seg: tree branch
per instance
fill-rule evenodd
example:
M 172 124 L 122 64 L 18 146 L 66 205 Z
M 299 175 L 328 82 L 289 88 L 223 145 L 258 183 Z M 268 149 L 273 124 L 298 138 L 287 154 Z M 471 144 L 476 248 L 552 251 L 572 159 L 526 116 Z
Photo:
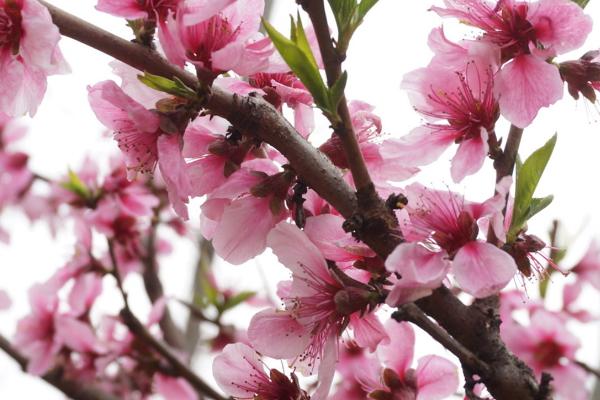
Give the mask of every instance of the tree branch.
M 408 321 L 418 326 L 456 356 L 463 365 L 467 366 L 471 370 L 475 370 L 487 376 L 490 372 L 489 366 L 447 333 L 444 329 L 427 317 L 423 311 L 413 303 L 409 303 L 402 306 L 392 314 L 392 318 L 398 321 Z
M 56 367 L 40 377 L 51 385 L 55 387 L 69 397 L 75 400 L 119 400 L 119 398 L 101 390 L 88 383 L 71 380 L 64 376 L 62 368 Z M 26 357 L 21 354 L 4 336 L 0 335 L 0 348 L 18 363 L 22 370 L 26 371 L 28 361 Z
M 129 308 L 125 307 L 121 311 L 120 315 L 127 326 L 136 337 L 158 352 L 171 366 L 177 375 L 183 378 L 187 381 L 200 393 L 216 400 L 226 400 L 227 398 L 218 393 L 175 356 L 164 344 L 157 340 L 135 316 Z
M 511 125 L 504 150 L 499 158 L 494 163 L 494 167 L 496 170 L 496 182 L 499 182 L 503 177 L 512 175 L 518 154 L 518 151 L 523 133 L 523 129 L 519 128 L 514 125 Z
M 257 96 L 237 96 L 217 87 L 213 87 L 205 105 L 210 112 L 228 120 L 236 127 L 255 132 L 257 136 L 277 149 L 286 157 L 302 179 L 345 217 L 349 218 L 356 212 L 358 202 L 353 190 L 343 181 L 341 172 L 321 153 L 297 133 L 290 123 L 269 104 Z M 481 378 L 496 400 L 535 400 L 538 389 L 531 369 L 507 351 L 496 329 L 489 329 L 497 323 L 497 315 L 466 306 L 447 289 L 442 287 L 429 296 L 416 302 L 418 306 L 434 319 L 461 344 L 490 366 L 492 373 Z M 199 83 L 195 76 L 170 64 L 156 52 L 122 39 L 46 3 L 40 2 L 47 5 L 55 23 L 63 34 L 108 54 L 137 69 L 170 78 L 177 77 L 190 87 L 199 88 Z M 379 230 L 373 229 L 360 237 L 384 260 L 403 239 L 385 226 L 381 226 Z
M 309 15 L 317 38 L 326 73 L 328 86 L 331 88 L 338 80 L 342 74 L 342 69 L 341 67 L 343 60 L 336 50 L 331 37 L 323 0 L 296 0 Z M 334 130 L 340 139 L 345 152 L 346 159 L 351 171 L 358 192 L 365 190 L 374 190 L 374 188 L 354 131 L 345 95 L 342 95 L 337 111 L 341 122 L 334 125 Z

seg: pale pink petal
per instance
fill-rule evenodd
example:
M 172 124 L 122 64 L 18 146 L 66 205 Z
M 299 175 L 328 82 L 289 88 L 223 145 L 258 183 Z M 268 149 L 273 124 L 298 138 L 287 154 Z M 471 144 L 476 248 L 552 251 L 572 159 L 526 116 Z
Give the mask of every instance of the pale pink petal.
M 0 111 L 5 113 L 11 116 L 18 117 L 28 112 L 32 117 L 36 112 L 38 107 L 41 102 L 46 90 L 47 85 L 46 80 L 46 75 L 39 70 L 31 68 L 31 66 L 24 64 L 23 60 L 17 58 L 0 56 L 0 73 L 2 76 L 2 83 L 0 86 Z
M 410 367 L 413 361 L 415 340 L 415 334 L 411 325 L 407 322 L 400 322 L 390 319 L 386 322 L 385 327 L 389 337 L 389 342 L 379 346 L 377 350 L 377 355 L 379 359 L 386 367 L 394 370 L 402 378 Z
M 367 348 L 371 352 L 375 351 L 379 344 L 388 340 L 388 336 L 381 322 L 375 313 L 369 313 L 361 317 L 358 313 L 353 313 L 350 318 L 350 327 L 352 328 L 356 342 L 360 347 Z
M 323 356 L 319 363 L 317 388 L 310 398 L 313 400 L 326 400 L 332 384 L 335 373 L 335 367 L 337 360 L 337 350 L 338 340 L 337 335 L 334 334 L 329 336 L 324 344 Z
M 267 239 L 267 243 L 282 264 L 292 271 L 295 276 L 302 277 L 306 277 L 307 273 L 313 274 L 322 280 L 327 281 L 331 280 L 325 259 L 319 250 L 309 239 L 306 234 L 294 225 L 286 222 L 282 221 L 271 231 Z
M 167 299 L 164 295 L 154 302 L 147 318 L 146 326 L 149 327 L 154 325 L 158 323 L 162 317 L 165 311 Z
M 154 376 L 154 385 L 156 393 L 157 393 L 163 396 L 165 400 L 197 400 L 198 398 L 196 392 L 193 388 L 185 379 L 181 378 L 164 375 L 160 373 L 156 373 Z
M 425 126 L 421 126 L 412 130 L 409 134 L 397 139 L 391 139 L 386 141 L 386 146 L 381 149 L 382 158 L 392 158 L 399 162 L 411 166 L 417 166 L 430 164 L 439 158 L 444 151 L 455 141 L 455 135 L 450 131 L 443 131 Z
M 395 306 L 416 300 L 431 294 L 433 290 L 442 285 L 442 283 L 448 272 L 450 265 L 445 252 L 435 252 L 431 251 L 417 243 L 405 243 L 398 245 L 388 257 L 385 262 L 386 269 L 390 272 L 400 274 L 399 279 L 394 283 L 394 287 L 386 299 L 388 305 Z
M 464 291 L 478 298 L 485 297 L 499 292 L 513 277 L 517 270 L 514 259 L 507 253 L 493 245 L 485 242 L 473 241 L 460 248 L 453 261 L 452 269 L 457 282 Z
M 0 289 L 0 311 L 5 310 L 10 308 L 12 304 L 12 302 L 6 291 Z
M 217 254 L 227 261 L 234 264 L 240 264 L 262 253 L 266 247 L 268 234 L 278 222 L 285 218 L 285 212 L 282 211 L 279 215 L 273 215 L 269 205 L 269 198 L 260 198 L 249 195 L 234 201 L 224 209 L 220 222 L 216 229 L 213 239 L 213 245 Z
M 446 399 L 453 394 L 457 390 L 459 383 L 458 372 L 456 366 L 448 360 L 438 356 L 430 355 L 419 359 L 416 371 L 417 378 L 418 392 L 416 400 L 441 400 Z
M 68 301 L 71 308 L 71 313 L 76 317 L 80 316 L 89 310 L 98 296 L 102 293 L 102 278 L 98 274 L 92 273 L 88 273 L 82 275 L 77 278 L 69 294 Z
M 467 176 L 475 173 L 481 169 L 487 156 L 489 148 L 488 143 L 488 132 L 481 126 L 479 136 L 463 140 L 459 146 L 456 154 L 453 158 L 451 164 L 451 175 L 454 181 L 458 183 Z
M 314 117 L 314 112 L 312 107 L 308 105 L 302 103 L 298 103 L 294 108 L 294 126 L 299 133 L 304 137 L 308 137 L 313 130 L 315 126 Z
M 546 47 L 552 48 L 556 54 L 561 54 L 578 48 L 584 44 L 585 40 L 592 29 L 592 18 L 584 13 L 583 9 L 574 2 L 567 0 L 543 0 L 532 4 L 529 8 L 527 17 L 535 29 L 535 33 L 538 40 Z
M 541 108 L 550 106 L 563 97 L 563 83 L 557 67 L 533 55 L 523 55 L 517 57 L 502 68 L 497 77 L 495 84 L 495 90 L 499 99 L 500 111 L 511 123 L 521 128 L 527 127 L 533 120 Z
M 191 190 L 189 179 L 187 175 L 187 167 L 181 153 L 180 139 L 177 135 L 163 134 L 158 137 L 157 144 L 159 168 L 166 185 L 171 204 L 178 215 L 182 218 L 188 220 L 187 204 Z
M 235 0 L 186 0 L 186 12 L 184 15 L 183 23 L 187 26 L 198 24 L 218 13 L 226 7 L 235 2 Z
M 248 338 L 253 347 L 261 353 L 267 356 L 278 359 L 292 359 L 300 355 L 306 348 L 310 342 L 311 338 L 310 333 L 305 330 L 304 326 L 297 322 L 289 312 L 268 309 L 255 314 L 251 321 L 248 330 Z
M 29 356 L 29 361 L 27 365 L 27 372 L 36 376 L 41 376 L 48 372 L 55 362 L 56 350 L 55 352 L 56 346 L 52 341 L 46 341 L 44 342 L 37 342 L 32 346 L 29 347 L 25 353 Z
M 90 325 L 68 316 L 61 315 L 56 318 L 55 328 L 57 340 L 59 341 L 69 348 L 79 352 L 101 351 L 101 348 L 97 339 Z
M 261 361 L 255 350 L 244 344 L 240 343 L 228 344 L 218 356 L 214 359 L 212 367 L 213 375 L 220 388 L 226 393 L 231 396 L 239 398 L 253 398 L 256 392 L 252 389 L 260 387 L 261 383 L 268 379 Z

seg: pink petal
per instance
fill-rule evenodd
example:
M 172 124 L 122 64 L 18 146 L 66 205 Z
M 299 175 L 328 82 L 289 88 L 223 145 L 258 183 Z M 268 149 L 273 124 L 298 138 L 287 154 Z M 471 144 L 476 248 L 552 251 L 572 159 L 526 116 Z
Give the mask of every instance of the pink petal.
M 393 273 L 397 273 L 401 276 L 394 285 L 394 287 L 386 299 L 388 305 L 395 306 L 416 300 L 431 294 L 433 290 L 442 285 L 442 283 L 448 272 L 450 264 L 448 260 L 445 252 L 433 252 L 422 246 L 417 243 L 404 243 L 397 246 L 394 250 L 388 257 L 385 262 L 386 269 Z
M 256 392 L 253 388 L 258 388 L 262 382 L 269 379 L 264 370 L 264 367 L 260 359 L 255 350 L 244 344 L 240 343 L 228 344 L 218 356 L 214 359 L 212 369 L 214 378 L 221 389 L 230 396 L 241 398 L 253 398 Z
M 0 311 L 9 309 L 11 307 L 12 303 L 12 302 L 6 291 L 0 289 Z
M 521 128 L 527 127 L 536 116 L 540 108 L 549 106 L 563 97 L 563 83 L 557 67 L 533 55 L 523 55 L 517 57 L 508 64 L 504 66 L 498 74 L 495 84 L 495 90 L 499 98 L 499 104 L 502 115 L 515 125 Z
M 309 332 L 306 332 L 304 327 L 295 320 L 290 313 L 283 311 L 277 311 L 268 309 L 255 314 L 250 323 L 248 330 L 248 338 L 253 347 L 261 353 L 267 356 L 278 359 L 293 359 L 303 352 L 310 342 L 311 338 Z
M 452 267 L 456 280 L 463 290 L 479 299 L 499 292 L 513 277 L 517 270 L 517 268 L 514 260 L 510 255 L 489 243 L 477 241 L 473 241 L 460 248 L 453 261 Z
M 77 317 L 83 314 L 89 310 L 98 296 L 102 293 L 102 278 L 98 275 L 94 273 L 88 273 L 82 275 L 77 278 L 69 294 L 68 301 L 71 308 L 71 313 Z
M 335 373 L 335 367 L 337 360 L 337 351 L 338 339 L 336 334 L 331 334 L 325 341 L 323 355 L 318 368 L 318 380 L 317 387 L 311 398 L 313 400 L 326 400 L 332 384 Z
M 94 352 L 101 351 L 101 348 L 95 335 L 90 325 L 65 315 L 62 315 L 57 317 L 55 325 L 57 339 L 71 349 L 80 352 Z
M 147 13 L 141 7 L 139 2 L 135 0 L 98 0 L 96 7 L 97 10 L 103 12 L 116 16 L 123 17 L 129 19 L 140 19 L 148 17 Z
M 235 0 L 188 0 L 186 3 L 186 12 L 183 19 L 183 24 L 187 26 L 198 24 L 210 18 L 218 13 L 226 7 L 235 2 Z
M 185 379 L 164 375 L 160 373 L 156 373 L 154 376 L 154 385 L 156 393 L 160 394 L 167 400 L 197 400 L 198 396 L 193 388 Z
M 397 322 L 394 320 L 390 319 L 386 322 L 385 327 L 390 339 L 388 343 L 380 345 L 377 350 L 377 355 L 380 361 L 387 367 L 392 369 L 397 372 L 400 377 L 403 377 L 412 364 L 414 354 L 415 336 L 414 330 L 410 324 L 406 322 Z
M 232 202 L 224 211 L 219 224 L 216 229 L 213 239 L 213 243 L 216 253 L 228 262 L 238 265 L 262 253 L 266 247 L 268 234 L 278 222 L 285 218 L 284 211 L 277 215 L 273 215 L 269 206 L 269 198 L 259 198 L 248 195 Z
M 453 143 L 455 138 L 452 132 L 437 131 L 429 127 L 422 126 L 414 129 L 408 134 L 398 139 L 391 139 L 386 141 L 386 146 L 381 149 L 382 158 L 394 158 L 397 162 L 412 166 L 428 165 L 438 159 L 445 150 Z
M 442 400 L 447 398 L 453 394 L 457 390 L 459 383 L 458 373 L 455 365 L 449 361 L 439 356 L 431 355 L 419 359 L 416 371 L 418 390 L 417 400 Z
M 42 71 L 33 68 L 29 65 L 25 64 L 22 59 L 8 55 L 4 56 L 0 56 L 0 73 L 3 77 L 0 86 L 0 111 L 14 117 L 19 117 L 28 112 L 32 116 L 36 114 L 37 109 L 43 98 L 47 87 L 46 76 Z
M 308 239 L 307 235 L 294 225 L 286 222 L 282 221 L 271 231 L 267 239 L 267 243 L 282 264 L 292 271 L 295 276 L 301 277 L 305 277 L 308 271 L 325 281 L 330 281 L 331 277 L 328 271 L 326 261 L 317 247 Z
M 482 127 L 480 130 L 480 136 L 475 137 L 464 140 L 460 143 L 458 150 L 451 163 L 451 175 L 455 183 L 461 182 L 464 177 L 473 174 L 480 170 L 483 165 L 488 153 L 489 148 L 488 143 L 488 132 Z
M 566 0 L 545 0 L 534 3 L 530 6 L 528 12 L 528 19 L 534 27 L 536 36 L 541 43 L 546 47 L 552 48 L 558 55 L 578 48 L 584 44 L 585 40 L 592 29 L 592 18 L 584 13 L 583 9 L 572 1 Z
M 351 315 L 350 325 L 353 331 L 356 342 L 360 347 L 367 348 L 372 352 L 375 351 L 380 342 L 388 341 L 388 336 L 381 322 L 375 313 L 369 313 L 361 317 L 357 312 Z
M 191 189 L 190 183 L 187 174 L 187 167 L 181 153 L 180 141 L 178 135 L 167 134 L 163 134 L 158 137 L 157 144 L 159 168 L 166 185 L 170 201 L 173 208 L 180 217 L 186 220 L 188 219 L 187 203 Z

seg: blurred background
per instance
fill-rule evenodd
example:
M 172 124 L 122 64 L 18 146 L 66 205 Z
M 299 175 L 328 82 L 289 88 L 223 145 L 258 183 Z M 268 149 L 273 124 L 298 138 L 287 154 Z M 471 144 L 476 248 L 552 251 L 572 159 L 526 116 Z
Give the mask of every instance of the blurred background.
M 534 123 L 526 129 L 520 154 L 526 157 L 558 131 L 558 142 L 552 158 L 538 189 L 538 195 L 554 194 L 554 202 L 530 223 L 529 232 L 547 239 L 553 220 L 559 220 L 558 244 L 568 249 L 563 265 L 573 266 L 583 254 L 592 238 L 600 238 L 600 111 L 598 105 L 566 97 L 549 109 L 543 109 Z M 346 97 L 371 103 L 383 122 L 384 131 L 391 136 L 403 135 L 422 122 L 399 87 L 404 73 L 426 65 L 432 56 L 425 43 L 430 30 L 442 24 L 442 19 L 428 10 L 434 0 L 407 1 L 381 0 L 370 13 L 352 41 L 345 66 L 349 73 Z M 115 143 L 96 119 L 88 105 L 86 86 L 112 78 L 109 57 L 68 38 L 62 38 L 61 48 L 73 71 L 70 75 L 50 77 L 47 95 L 34 119 L 23 118 L 22 123 L 28 127 L 28 135 L 18 146 L 31 155 L 31 169 L 51 178 L 63 177 L 69 168 L 77 170 L 86 156 L 94 157 L 106 170 L 109 156 L 118 151 Z M 11 234 L 11 245 L 0 244 L 0 288 L 7 291 L 14 303 L 9 310 L 0 312 L 0 333 L 12 338 L 17 320 L 28 313 L 27 290 L 33 283 L 45 280 L 71 257 L 75 240 L 71 227 L 65 225 L 53 238 L 45 223 L 32 224 L 20 213 L 6 208 L 0 215 L 0 222 Z M 243 266 L 229 266 L 218 260 L 213 261 L 219 285 L 258 292 L 261 297 L 272 298 L 275 283 L 289 275 L 268 252 Z M 195 275 L 200 254 L 197 240 L 179 240 L 172 234 L 173 253 L 160 259 L 161 273 L 167 295 L 190 300 L 193 296 Z M 453 184 L 449 172 L 449 163 L 452 153 L 447 153 L 435 164 L 424 168 L 416 179 L 425 184 L 460 191 L 469 199 L 484 200 L 493 192 L 494 172 L 488 161 L 479 174 L 467 178 L 459 185 Z M 63 395 L 40 380 L 21 373 L 16 363 L 0 352 L 0 399 L 63 399 Z M 125 38 L 132 37 L 125 21 L 96 11 L 94 0 L 49 0 L 52 4 Z M 583 345 L 577 356 L 580 360 L 598 368 L 600 360 L 600 333 L 597 323 L 573 326 Z M 269 1 L 269 19 L 282 32 L 287 32 L 290 14 L 296 15 L 297 6 L 293 0 Z M 126 283 L 134 311 L 143 317 L 149 308 L 140 277 L 132 276 Z M 96 313 L 117 312 L 122 302 L 114 288 L 107 287 Z M 422 334 L 417 337 L 417 355 L 436 352 L 452 358 L 444 349 Z M 579 58 L 585 51 L 600 48 L 600 26 L 596 26 L 584 47 L 575 53 L 561 56 L 561 60 Z M 582 308 L 600 315 L 600 303 L 597 293 L 586 288 L 581 299 Z M 563 283 L 573 278 L 553 275 L 548 297 L 551 303 L 556 297 L 558 307 Z M 194 364 L 211 382 L 210 369 L 211 359 L 200 350 Z M 240 326 L 246 325 L 252 315 L 242 309 L 227 315 L 227 322 Z M 523 282 L 519 277 L 509 287 L 527 287 L 527 296 L 537 297 L 537 280 Z M 171 310 L 177 324 L 183 327 L 188 323 L 186 308 L 172 306 Z M 192 236 L 197 235 L 199 202 L 190 203 Z M 444 21 L 447 34 L 452 38 L 458 39 L 464 27 Z M 585 12 L 600 17 L 600 1 L 591 1 Z M 325 121 L 320 122 L 315 140 L 328 134 Z M 497 127 L 497 134 L 504 135 L 508 130 L 508 124 L 501 122 Z

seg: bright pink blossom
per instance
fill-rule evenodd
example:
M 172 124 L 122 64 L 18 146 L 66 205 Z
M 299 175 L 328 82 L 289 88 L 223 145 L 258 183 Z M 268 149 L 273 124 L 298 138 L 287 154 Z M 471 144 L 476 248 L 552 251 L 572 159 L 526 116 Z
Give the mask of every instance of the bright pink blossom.
M 392 306 L 397 306 L 404 303 L 411 302 L 431 294 L 433 290 L 442 285 L 442 281 L 445 279 L 450 267 L 450 263 L 445 252 L 440 252 L 432 251 L 417 243 L 406 243 L 398 246 L 388 257 L 385 263 L 386 269 L 394 274 L 397 278 L 392 290 L 387 296 L 386 303 Z
M 293 359 L 307 365 L 307 372 L 313 373 L 314 368 L 318 369 L 319 383 L 316 391 L 311 398 L 318 400 L 325 399 L 330 389 L 335 369 L 338 338 L 349 324 L 354 329 L 355 339 L 360 345 L 373 349 L 387 336 L 375 315 L 369 313 L 360 319 L 358 314 L 365 310 L 364 297 L 361 304 L 353 304 L 352 288 L 345 288 L 332 274 L 328 269 L 326 260 L 320 252 L 297 227 L 282 221 L 269 235 L 268 243 L 283 265 L 292 271 L 292 281 L 285 291 L 284 301 L 286 305 L 286 311 L 265 310 L 254 316 L 249 327 L 248 336 L 253 346 L 263 354 L 276 358 Z
M 154 19 L 158 18 L 162 19 L 166 18 L 168 12 L 175 12 L 179 4 L 183 0 L 98 0 L 97 10 L 108 13 L 112 15 L 126 18 L 131 20 L 136 19 Z
M 437 28 L 430 33 L 429 44 L 436 55 L 428 67 L 415 70 L 405 76 L 402 85 L 409 93 L 409 97 L 416 110 L 426 118 L 427 123 L 398 140 L 392 140 L 384 150 L 384 154 L 395 157 L 407 165 L 426 165 L 436 160 L 448 146 L 454 143 L 460 144 L 452 160 L 450 172 L 454 181 L 459 182 L 466 176 L 477 172 L 482 166 L 489 150 L 488 140 L 494 133 L 495 123 L 499 116 L 498 104 L 494 95 L 494 82 L 493 78 L 498 62 L 499 54 L 481 43 L 473 41 L 466 41 L 460 45 L 451 42 L 446 39 L 441 28 Z
M 58 46 L 60 35 L 47 9 L 35 0 L 0 0 L 0 73 L 2 80 L 0 87 L 0 111 L 12 116 L 20 116 L 26 113 L 34 115 L 45 93 L 47 84 L 47 76 L 69 72 L 69 67 L 63 57 Z
M 268 64 L 268 58 L 272 53 L 274 49 L 269 40 L 258 33 L 260 18 L 264 9 L 264 0 L 242 0 L 237 2 L 219 1 L 214 4 L 204 1 L 198 1 L 181 5 L 178 9 L 176 16 L 172 15 L 162 24 L 159 33 L 159 38 L 167 57 L 172 63 L 181 66 L 189 62 L 200 68 L 210 71 L 216 74 L 232 70 L 242 75 L 247 75 L 264 69 Z
M 542 309 L 534 311 L 531 316 L 529 325 L 511 324 L 501 331 L 502 336 L 509 349 L 513 352 L 532 368 L 538 375 L 544 372 L 550 373 L 553 377 L 552 385 L 555 391 L 556 398 L 560 400 L 583 400 L 588 399 L 588 394 L 585 388 L 586 373 L 575 363 L 575 353 L 580 345 L 578 340 L 566 327 L 563 320 L 557 315 Z
M 176 212 L 184 219 L 188 218 L 186 205 L 191 189 L 187 172 L 187 168 L 181 152 L 181 140 L 180 135 L 163 132 L 160 126 L 159 117 L 128 96 L 113 81 L 105 81 L 88 88 L 90 104 L 99 120 L 110 129 L 114 130 L 114 137 L 124 155 L 130 178 L 134 177 L 136 172 L 147 173 L 153 172 L 157 162 L 169 195 L 169 199 Z
M 227 345 L 221 354 L 216 357 L 213 363 L 213 374 L 219 386 L 229 395 L 237 399 L 251 399 L 258 398 L 266 400 L 308 400 L 308 395 L 298 387 L 298 382 L 293 374 L 291 380 L 277 370 L 271 369 L 267 375 L 264 365 L 256 352 L 247 345 L 240 343 Z
M 547 63 L 545 59 L 576 49 L 583 44 L 592 27 L 592 21 L 575 2 L 568 0 L 540 0 L 531 3 L 513 0 L 500 0 L 495 3 L 485 0 L 445 0 L 446 7 L 432 7 L 439 15 L 455 17 L 483 31 L 481 41 L 500 50 L 502 55 L 502 63 L 510 61 L 500 72 L 495 88 L 499 101 L 501 113 L 516 126 L 525 127 L 530 124 L 541 107 L 547 107 L 561 98 L 563 93 L 563 86 L 557 66 Z
M 410 220 L 405 230 L 408 238 L 412 240 L 419 240 L 444 250 L 452 261 L 451 269 L 457 282 L 462 289 L 476 297 L 484 297 L 498 292 L 512 279 L 517 270 L 515 261 L 509 254 L 493 245 L 478 239 L 480 228 L 479 223 L 492 221 L 491 225 L 497 237 L 502 237 L 505 232 L 493 221 L 498 220 L 504 206 L 504 200 L 510 184 L 510 179 L 505 179 L 498 184 L 496 195 L 482 203 L 467 202 L 460 194 L 429 189 L 419 184 L 412 184 L 406 188 L 406 194 L 409 200 L 407 210 Z M 438 260 L 435 265 L 441 268 L 444 264 Z M 390 269 L 396 269 L 391 264 Z
M 411 368 L 413 361 L 415 338 L 414 331 L 409 323 L 403 322 L 399 323 L 390 319 L 385 326 L 390 338 L 389 343 L 379 345 L 377 353 L 378 357 L 385 367 L 380 369 L 379 373 L 380 379 L 373 377 L 364 376 L 362 379 L 364 388 L 375 398 L 382 398 L 377 396 L 388 396 L 383 398 L 425 400 L 440 400 L 445 399 L 456 391 L 459 381 L 456 367 L 449 361 L 441 357 L 433 355 L 425 356 L 418 360 L 416 369 Z

